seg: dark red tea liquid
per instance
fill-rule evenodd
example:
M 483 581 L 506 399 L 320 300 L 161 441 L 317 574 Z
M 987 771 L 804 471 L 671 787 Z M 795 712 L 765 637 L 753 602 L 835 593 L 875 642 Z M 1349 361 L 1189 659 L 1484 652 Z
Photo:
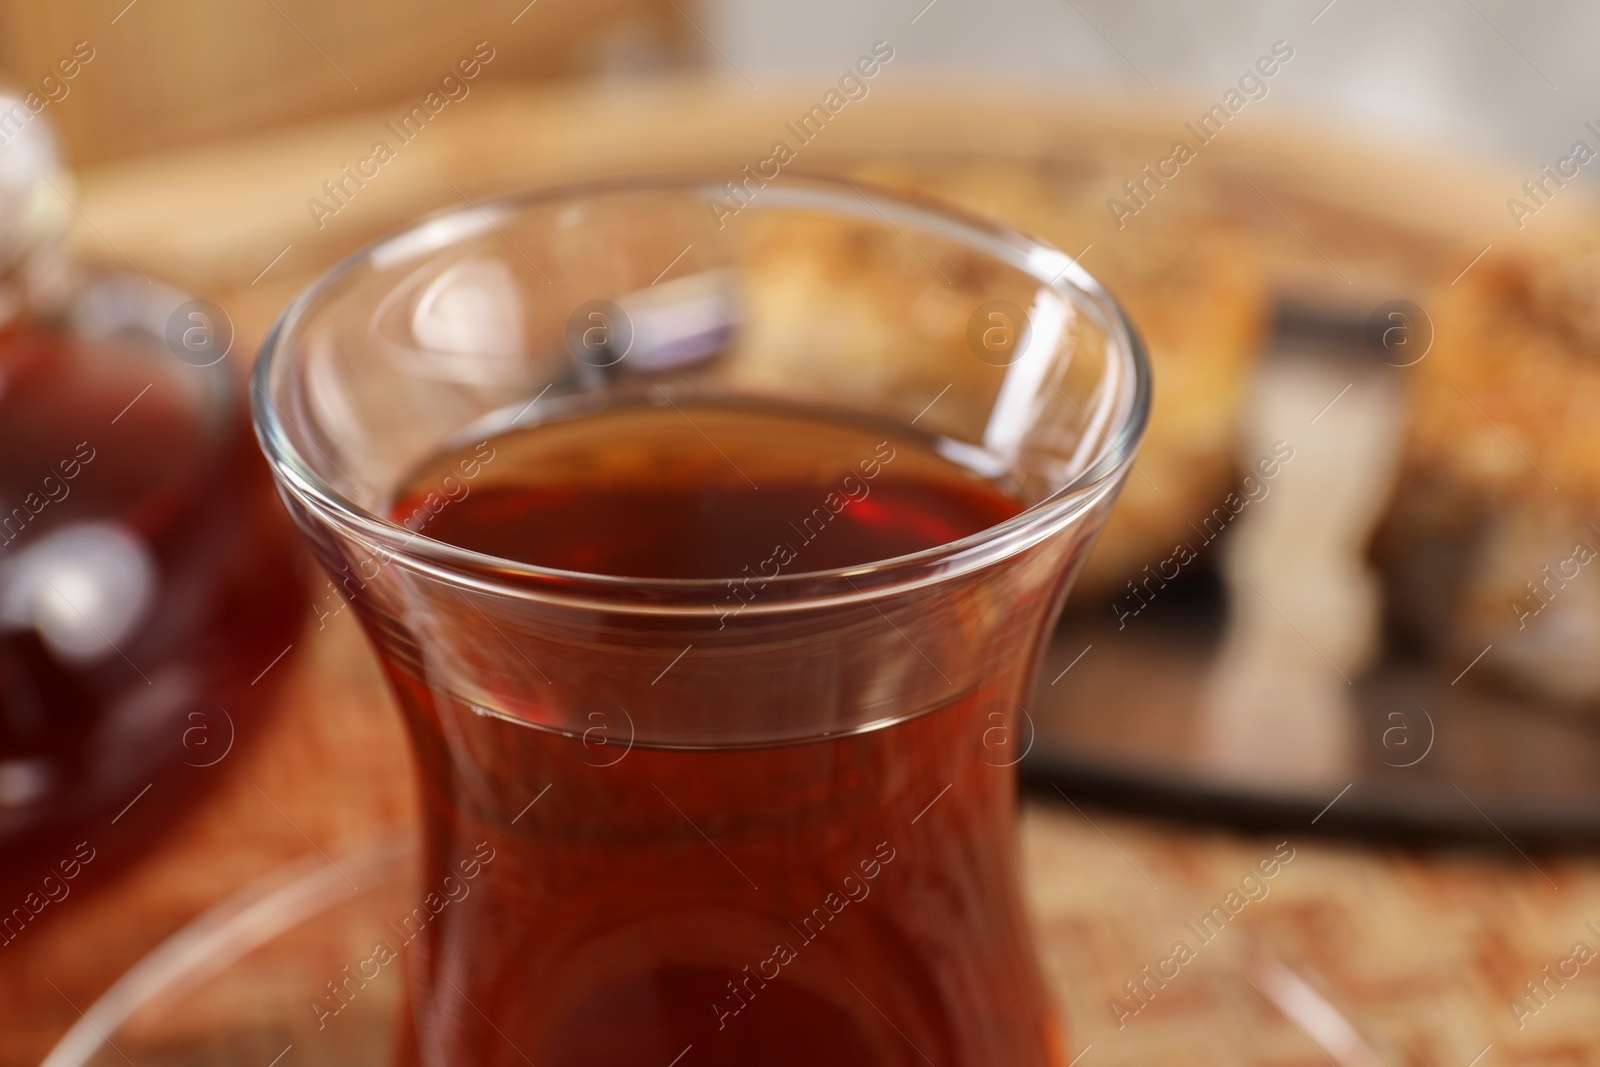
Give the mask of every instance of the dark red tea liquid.
M 235 744 L 250 734 L 277 678 L 256 679 L 291 642 L 308 616 L 294 536 L 274 497 L 228 367 L 187 367 L 165 350 L 122 340 L 82 338 L 48 327 L 0 331 L 0 862 L 0 945 L 25 935 L 31 924 L 63 909 L 42 904 L 46 891 L 61 899 L 193 809 L 199 790 L 221 778 Z M 82 879 L 63 887 L 66 868 Z
M 412 989 L 429 1000 L 414 1021 L 423 1062 L 557 1067 L 748 1067 L 1054 1064 L 1056 1040 L 1014 886 L 1013 777 L 978 757 L 986 694 L 968 691 L 936 709 L 856 732 L 759 747 L 717 737 L 673 748 L 552 729 L 538 721 L 538 692 L 518 694 L 523 712 L 511 718 L 433 691 L 397 658 L 387 665 L 406 708 L 421 765 L 431 882 L 477 854 L 492 854 L 465 896 L 415 932 Z M 392 517 L 431 538 L 542 567 L 639 578 L 731 578 L 857 566 L 939 546 L 1013 517 L 1022 505 L 993 484 L 939 455 L 929 441 L 841 419 L 759 408 L 639 406 L 503 434 L 427 465 L 391 506 Z M 758 712 L 762 694 L 711 685 L 692 700 Z M 618 670 L 598 644 L 578 668 Z

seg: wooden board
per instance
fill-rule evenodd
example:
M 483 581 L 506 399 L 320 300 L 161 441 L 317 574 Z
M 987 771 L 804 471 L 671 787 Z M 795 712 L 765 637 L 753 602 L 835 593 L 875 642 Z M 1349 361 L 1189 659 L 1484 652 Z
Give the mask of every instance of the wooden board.
M 544 182 L 613 173 L 696 168 L 737 178 L 740 166 L 767 158 L 773 143 L 830 85 L 767 85 L 758 93 L 687 82 L 665 82 L 647 91 L 485 89 L 396 152 L 396 157 L 319 227 L 307 204 L 342 167 L 367 152 L 392 116 L 382 109 L 277 135 L 215 144 L 85 173 L 82 186 L 81 246 L 97 259 L 122 265 L 121 249 L 151 273 L 212 294 L 248 284 L 288 246 L 268 278 L 305 273 L 425 211 Z M 1236 214 L 1258 220 L 1287 258 L 1317 260 L 1330 287 L 1348 284 L 1306 241 L 1307 236 L 1333 260 L 1394 261 L 1391 276 L 1433 265 L 1433 256 L 1527 241 L 1576 218 L 1592 220 L 1589 203 L 1577 197 L 1553 204 L 1551 226 L 1512 231 L 1503 202 L 1520 179 L 1504 168 L 1374 141 L 1350 133 L 1265 117 L 1260 123 L 1229 128 L 1173 184 L 1174 197 L 1189 184 L 1240 185 L 1218 179 L 1247 178 L 1268 198 L 1255 203 L 1234 192 Z M 1093 160 L 1108 198 L 1184 131 L 1181 111 L 1140 111 L 1093 99 L 1023 102 L 1013 95 L 919 85 L 889 66 L 872 96 L 840 114 L 812 143 L 802 146 L 793 168 L 825 169 L 866 156 L 980 154 L 1026 159 Z M 1085 240 L 1114 240 L 1117 230 L 1110 212 L 1085 229 Z

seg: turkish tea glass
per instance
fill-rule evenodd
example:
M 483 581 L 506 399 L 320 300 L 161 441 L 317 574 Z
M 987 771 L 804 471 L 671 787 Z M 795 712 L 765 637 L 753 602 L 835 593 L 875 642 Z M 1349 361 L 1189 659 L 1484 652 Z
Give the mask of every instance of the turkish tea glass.
M 787 175 L 763 185 L 697 176 L 637 178 L 540 191 L 437 215 L 346 260 L 289 306 L 267 342 L 252 388 L 259 435 L 289 509 L 379 654 L 409 730 L 426 826 L 421 897 L 352 973 L 307 995 L 318 1020 L 339 1013 L 367 974 L 404 959 L 409 1003 L 402 1059 L 417 1064 L 610 1064 L 1065 1065 L 1064 1041 L 1034 952 L 1015 866 L 1016 766 L 1032 740 L 1027 710 L 1036 667 L 1070 585 L 1125 477 L 1148 415 L 1149 377 L 1138 337 L 1111 297 L 1066 254 L 998 226 L 850 181 Z M 862 455 L 820 504 L 867 508 L 866 485 L 896 455 L 957 468 L 1016 504 L 997 524 L 908 554 L 823 570 L 795 561 L 724 559 L 712 576 L 642 577 L 540 566 L 431 537 L 450 514 L 547 472 L 510 444 L 620 410 L 685 421 L 742 476 L 789 463 L 814 442 L 778 435 L 760 447 L 723 440 L 715 412 L 819 411 L 897 444 Z M 614 528 L 545 531 L 584 545 L 652 535 L 648 508 Z M 595 489 L 609 475 L 603 440 L 592 457 Z M 796 539 L 827 514 L 796 515 Z

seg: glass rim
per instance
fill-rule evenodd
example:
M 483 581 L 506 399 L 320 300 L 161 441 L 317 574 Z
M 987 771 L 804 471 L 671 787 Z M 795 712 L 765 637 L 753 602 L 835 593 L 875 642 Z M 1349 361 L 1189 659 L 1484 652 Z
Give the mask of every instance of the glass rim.
M 1129 469 L 1149 419 L 1152 382 L 1144 343 L 1118 301 L 1072 257 L 1047 242 L 936 199 L 896 191 L 845 176 L 795 171 L 764 187 L 755 208 L 799 208 L 931 232 L 1024 273 L 1089 316 L 1106 336 L 1107 365 L 1115 365 L 1124 402 L 1119 420 L 1105 428 L 1087 427 L 1103 439 L 1094 457 L 1069 482 L 1007 520 L 968 536 L 917 552 L 843 568 L 782 573 L 763 581 L 762 596 L 744 607 L 755 614 L 864 598 L 865 594 L 909 590 L 1004 559 L 1061 528 L 1097 500 Z M 617 176 L 545 185 L 430 213 L 405 228 L 371 242 L 334 265 L 294 297 L 268 332 L 251 375 L 251 407 L 256 433 L 278 485 L 321 518 L 407 567 L 450 583 L 500 595 L 676 614 L 716 614 L 716 600 L 736 578 L 637 578 L 551 568 L 486 554 L 427 537 L 357 504 L 330 485 L 295 445 L 271 390 L 276 377 L 293 371 L 293 355 L 303 325 L 338 284 L 363 268 L 412 261 L 491 230 L 523 210 L 553 203 L 632 194 L 676 192 L 715 195 L 724 191 L 725 179 L 708 171 Z

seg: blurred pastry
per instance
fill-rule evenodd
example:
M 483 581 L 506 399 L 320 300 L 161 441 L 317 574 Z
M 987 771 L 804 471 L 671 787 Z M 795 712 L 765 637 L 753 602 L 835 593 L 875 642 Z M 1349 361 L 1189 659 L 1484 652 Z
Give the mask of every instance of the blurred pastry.
M 1273 790 L 1329 791 L 1348 781 L 1358 763 L 1361 722 L 1350 681 L 1372 667 L 1381 655 L 1382 586 L 1365 550 L 1392 494 L 1405 415 L 1402 398 L 1386 368 L 1363 358 L 1354 364 L 1315 340 L 1288 334 L 1275 343 L 1275 355 L 1262 366 L 1241 426 L 1239 460 L 1246 469 L 1272 456 L 1242 481 L 1254 492 L 1240 499 L 1232 533 L 1218 548 L 1228 607 L 1228 626 L 1206 685 L 1199 768 L 1202 773 Z
M 1460 670 L 1472 663 L 1471 679 L 1500 681 L 1534 694 L 1583 703 L 1600 697 L 1600 477 L 1600 244 L 1591 239 L 1580 244 L 1492 256 L 1438 296 L 1430 310 L 1437 330 L 1432 351 L 1412 369 L 1414 396 L 1403 481 L 1377 549 L 1390 587 L 1390 614 L 1399 634 Z
M 1147 344 L 1156 385 L 1152 418 L 1136 466 L 1079 582 L 1079 599 L 1112 595 L 1144 568 L 1165 558 L 1233 487 L 1235 423 L 1270 313 L 1265 274 L 1249 243 L 1184 201 L 1174 201 L 1170 210 L 1119 231 L 1110 222 L 1098 173 L 1035 162 L 992 160 L 949 163 L 880 162 L 857 168 L 859 176 L 878 185 L 934 197 L 1043 238 L 1076 257 L 1122 302 Z M 806 361 L 817 375 L 837 372 L 873 378 L 858 383 L 865 392 L 903 392 L 910 416 L 941 392 L 956 366 L 972 375 L 942 397 L 936 410 L 941 424 L 960 428 L 986 413 L 994 376 L 967 354 L 965 333 L 979 282 L 945 265 L 953 286 L 932 275 L 926 289 L 892 299 L 876 290 L 875 257 L 919 255 L 906 241 L 859 248 L 847 234 L 772 235 L 786 261 L 782 274 L 789 285 L 831 285 L 840 291 L 830 323 L 806 323 L 803 331 L 786 328 L 781 312 L 782 284 L 757 294 L 752 322 L 767 321 L 761 340 L 764 356 L 779 363 Z M 961 352 L 964 358 L 934 361 L 861 359 L 855 353 L 880 350 L 908 325 L 934 347 Z M 885 307 L 902 307 L 903 323 L 879 321 Z
M 1166 559 L 1233 486 L 1236 426 L 1246 388 L 1270 319 L 1269 291 L 1259 257 L 1247 241 L 1207 217 L 1201 198 L 1175 199 L 1161 211 L 1116 230 L 1105 208 L 1104 183 L 1098 174 L 1008 161 L 984 161 L 945 168 L 873 172 L 873 177 L 888 184 L 904 184 L 1040 236 L 1074 256 L 1120 300 L 1146 343 L 1155 384 L 1151 421 L 1134 469 L 1078 584 L 1077 603 L 1118 592 L 1145 567 Z
M 828 220 L 777 213 L 738 220 L 753 269 L 740 295 L 743 306 L 743 335 L 729 371 L 743 386 L 805 396 L 836 407 L 863 409 L 911 421 L 928 408 L 918 427 L 968 441 L 978 441 L 1004 372 L 973 357 L 966 343 L 967 324 L 974 308 L 990 294 L 1010 287 L 1015 298 L 1025 302 L 1018 274 L 959 247 L 924 238 L 920 244 L 848 219 Z

